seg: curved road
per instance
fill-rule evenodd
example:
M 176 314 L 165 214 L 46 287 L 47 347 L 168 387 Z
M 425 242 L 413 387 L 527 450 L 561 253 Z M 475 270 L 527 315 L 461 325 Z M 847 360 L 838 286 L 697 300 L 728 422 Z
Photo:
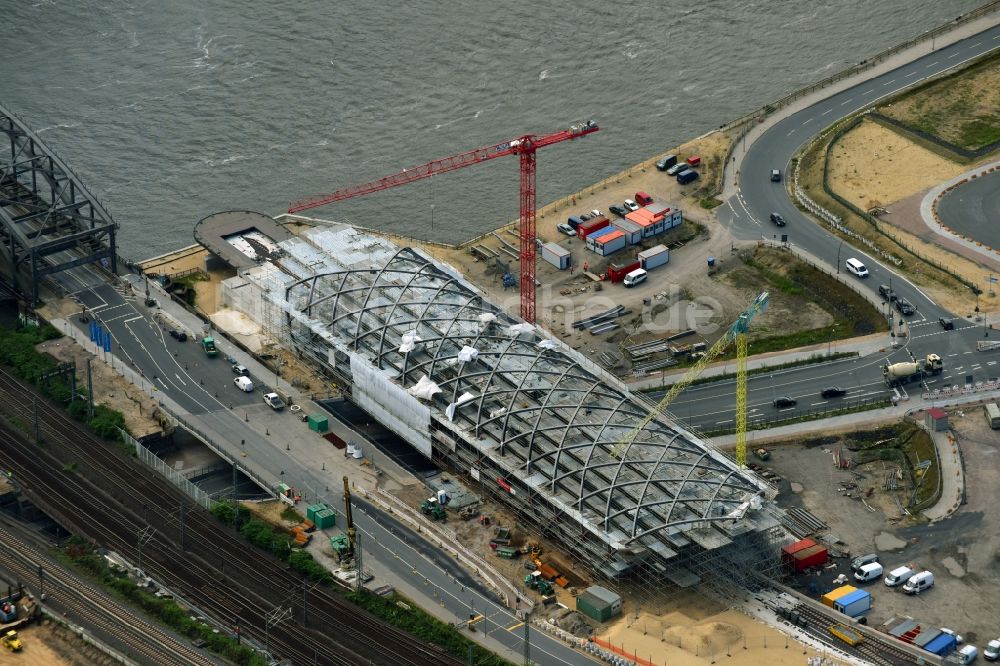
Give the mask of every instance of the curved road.
M 937 207 L 940 218 L 948 227 L 995 249 L 1000 249 L 1000 175 L 999 171 L 969 181 L 957 187 L 942 197 Z
M 788 240 L 837 270 L 845 281 L 860 281 L 878 300 L 878 284 L 886 284 L 917 307 L 917 314 L 906 318 L 910 335 L 899 350 L 835 363 L 809 366 L 749 377 L 749 421 L 779 421 L 807 412 L 834 408 L 848 402 L 888 396 L 879 367 L 885 362 L 908 361 L 910 352 L 918 358 L 933 352 L 944 358 L 945 373 L 926 382 L 930 388 L 982 380 L 1000 375 L 1000 368 L 992 356 L 975 353 L 975 341 L 989 335 L 984 325 L 959 318 L 971 313 L 976 303 L 970 293 L 968 312 L 950 313 L 900 274 L 880 263 L 871 255 L 848 244 L 802 213 L 793 203 L 784 182 L 770 182 L 770 171 L 778 167 L 788 176 L 791 158 L 809 141 L 833 123 L 921 81 L 1000 48 L 1000 25 L 922 56 L 891 71 L 859 83 L 780 120 L 749 145 L 739 167 L 737 193 L 720 206 L 718 218 L 738 239 L 753 240 L 788 233 Z M 669 408 L 676 417 L 706 432 L 733 427 L 734 392 L 732 382 L 715 382 L 688 388 Z M 872 275 L 863 281 L 848 274 L 842 264 L 848 257 L 860 258 Z M 827 386 L 838 386 L 848 391 L 845 397 L 825 400 L 819 394 Z M 771 403 L 779 395 L 796 399 L 796 407 L 777 410 Z M 788 225 L 779 229 L 768 220 L 771 212 L 781 213 Z M 900 316 L 882 300 L 883 310 L 896 326 Z M 954 319 L 955 330 L 945 331 L 937 322 L 939 318 Z M 918 394 L 921 388 L 914 384 L 907 389 Z

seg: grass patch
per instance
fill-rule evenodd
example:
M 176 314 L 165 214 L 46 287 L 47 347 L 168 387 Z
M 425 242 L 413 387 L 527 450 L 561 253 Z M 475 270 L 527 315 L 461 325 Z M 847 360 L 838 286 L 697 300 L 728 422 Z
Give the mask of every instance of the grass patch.
M 162 599 L 136 586 L 135 582 L 122 572 L 113 570 L 107 565 L 105 559 L 95 552 L 92 545 L 77 537 L 72 537 L 59 553 L 59 558 L 86 572 L 119 597 L 130 602 L 175 631 L 192 640 L 203 640 L 211 651 L 240 666 L 267 666 L 268 661 L 247 645 L 238 644 L 234 638 L 222 633 L 215 633 L 212 627 L 192 619 L 190 610 L 182 608 L 173 599 Z
M 303 518 L 292 506 L 288 506 L 281 512 L 281 518 L 286 521 L 297 524 L 303 522 Z
M 886 428 L 866 433 L 866 437 L 858 437 L 860 433 L 852 434 L 846 444 L 848 449 L 855 452 L 854 457 L 860 463 L 870 462 L 876 460 L 889 460 L 899 465 L 908 475 L 912 486 L 916 486 L 915 494 L 907 494 L 908 508 L 912 511 L 919 511 L 935 503 L 940 496 L 941 488 L 940 466 L 933 441 L 929 433 L 913 424 L 905 423 L 893 428 Z M 930 465 L 921 470 L 920 464 L 930 461 Z
M 713 197 L 703 198 L 699 200 L 699 204 L 702 208 L 707 210 L 711 210 L 719 206 L 723 203 L 720 199 Z

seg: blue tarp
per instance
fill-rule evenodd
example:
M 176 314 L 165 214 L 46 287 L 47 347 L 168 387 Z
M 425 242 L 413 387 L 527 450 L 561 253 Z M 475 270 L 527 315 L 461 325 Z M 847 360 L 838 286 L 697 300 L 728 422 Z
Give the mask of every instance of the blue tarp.
M 955 650 L 957 644 L 954 636 L 946 633 L 942 633 L 924 646 L 924 650 L 943 657 L 948 655 Z

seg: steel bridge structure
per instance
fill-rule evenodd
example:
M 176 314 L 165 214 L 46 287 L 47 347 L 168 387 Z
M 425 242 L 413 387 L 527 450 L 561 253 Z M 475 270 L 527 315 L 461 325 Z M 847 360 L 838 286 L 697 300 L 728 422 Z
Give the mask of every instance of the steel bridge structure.
M 0 104 L 0 131 L 7 139 L 0 146 L 0 253 L 10 270 L 14 291 L 33 304 L 37 302 L 40 281 L 46 276 L 88 264 L 99 264 L 113 274 L 117 272 L 116 234 L 119 227 L 111 216 L 60 158 L 19 117 Z

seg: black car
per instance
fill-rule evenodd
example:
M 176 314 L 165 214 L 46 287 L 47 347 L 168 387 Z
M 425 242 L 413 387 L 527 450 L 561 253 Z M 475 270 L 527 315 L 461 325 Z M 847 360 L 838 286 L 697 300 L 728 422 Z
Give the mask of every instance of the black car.
M 885 285 L 879 285 L 878 290 L 881 297 L 886 300 L 891 302 L 897 299 L 895 292 L 889 286 Z
M 953 320 L 946 319 L 942 317 L 938 320 L 941 327 L 945 330 L 954 330 L 954 324 Z
M 909 316 L 915 314 L 916 310 L 914 306 L 910 302 L 904 298 L 900 298 L 895 301 L 895 307 L 901 314 L 905 316 Z
M 780 228 L 786 226 L 786 222 L 780 214 L 773 212 L 770 215 L 770 221 Z
M 187 339 L 187 335 L 184 331 L 172 329 L 169 333 L 171 337 L 176 339 L 181 342 L 185 342 Z
M 609 212 L 620 217 L 624 217 L 628 211 L 622 206 L 618 204 L 613 204 L 609 206 Z
M 779 409 L 792 407 L 796 406 L 797 402 L 796 400 L 790 397 L 783 396 L 777 398 L 773 400 L 774 407 Z
M 669 155 L 659 160 L 656 164 L 656 168 L 661 171 L 666 171 L 672 167 L 677 164 L 677 155 Z
M 846 390 L 840 387 L 827 387 L 821 391 L 821 397 L 826 399 L 845 396 L 847 392 Z

